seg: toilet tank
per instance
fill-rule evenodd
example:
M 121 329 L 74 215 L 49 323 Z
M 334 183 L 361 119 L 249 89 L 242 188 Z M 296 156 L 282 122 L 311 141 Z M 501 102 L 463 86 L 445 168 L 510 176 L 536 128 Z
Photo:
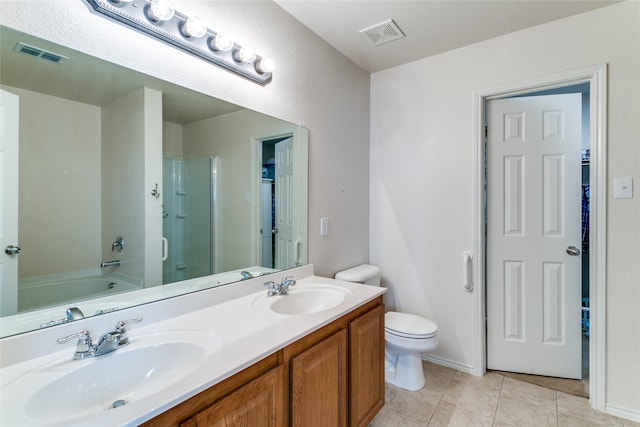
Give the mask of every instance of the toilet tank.
M 336 273 L 335 279 L 351 282 L 361 283 L 372 286 L 380 286 L 381 273 L 381 269 L 379 266 L 368 264 L 362 264 Z

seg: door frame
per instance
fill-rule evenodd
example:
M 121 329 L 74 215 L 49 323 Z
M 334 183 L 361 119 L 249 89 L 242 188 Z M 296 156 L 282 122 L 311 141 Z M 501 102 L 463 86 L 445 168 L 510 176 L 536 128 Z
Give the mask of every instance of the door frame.
M 606 374 L 606 323 L 606 211 L 607 189 L 606 173 L 607 159 L 607 63 L 589 67 L 476 90 L 474 96 L 474 245 L 475 260 L 473 272 L 474 292 L 473 300 L 474 338 L 474 365 L 473 374 L 480 376 L 486 374 L 486 266 L 484 165 L 485 161 L 485 102 L 491 99 L 501 98 L 584 83 L 590 83 L 590 227 L 589 246 L 590 250 L 589 271 L 590 318 L 589 360 L 590 406 L 601 411 L 605 410 Z

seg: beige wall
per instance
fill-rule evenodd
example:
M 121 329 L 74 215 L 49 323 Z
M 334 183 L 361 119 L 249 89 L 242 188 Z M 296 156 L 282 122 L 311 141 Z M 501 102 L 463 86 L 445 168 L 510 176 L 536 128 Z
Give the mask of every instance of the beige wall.
M 619 413 L 640 418 L 640 244 L 640 196 L 630 200 L 613 199 L 612 182 L 615 176 L 633 176 L 640 183 L 640 2 L 627 2 L 536 27 L 384 71 L 372 75 L 371 108 L 371 261 L 382 265 L 391 298 L 404 310 L 430 317 L 438 324 L 440 343 L 436 356 L 463 367 L 473 367 L 473 295 L 462 290 L 461 253 L 473 249 L 474 117 L 474 90 L 604 63 L 609 63 L 607 244 L 606 405 Z
M 154 199 L 150 194 L 156 182 L 162 187 L 162 133 L 161 93 L 143 87 L 102 107 L 102 121 L 104 125 L 102 131 L 102 203 L 103 209 L 102 232 L 102 255 L 104 261 L 119 259 L 122 264 L 114 271 L 144 280 L 145 287 L 162 284 L 161 247 L 162 223 L 161 199 Z M 111 245 L 118 235 L 125 239 L 125 249 L 121 252 L 112 252 Z
M 178 124 L 167 122 L 163 122 L 162 139 L 163 137 L 163 156 L 172 157 L 179 157 L 183 155 L 183 126 Z
M 207 156 L 218 156 L 218 171 L 219 223 L 223 225 L 219 229 L 219 243 L 221 250 L 219 254 L 219 269 L 223 271 L 245 268 L 253 264 L 250 253 L 247 249 L 251 247 L 251 204 L 247 197 L 251 191 L 251 175 L 247 172 L 251 170 L 251 138 L 259 138 L 280 135 L 295 131 L 296 125 L 248 110 L 240 111 L 193 123 L 184 126 L 184 154 L 198 157 Z
M 93 269 L 97 268 L 100 261 L 100 228 L 101 216 L 100 183 L 101 165 L 100 161 L 101 127 L 100 108 L 93 106 L 33 92 L 4 86 L 3 88 L 20 96 L 19 225 L 19 245 L 23 249 L 19 259 L 19 278 Z

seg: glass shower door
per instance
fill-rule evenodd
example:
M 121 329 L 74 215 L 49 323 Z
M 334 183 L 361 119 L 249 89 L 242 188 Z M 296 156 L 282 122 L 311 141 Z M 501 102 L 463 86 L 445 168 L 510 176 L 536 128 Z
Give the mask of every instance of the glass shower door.
M 216 158 L 205 158 L 165 158 L 163 165 L 164 184 L 163 235 L 167 241 L 166 259 L 163 263 L 163 284 L 214 274 L 215 257 L 214 250 L 214 230 Z

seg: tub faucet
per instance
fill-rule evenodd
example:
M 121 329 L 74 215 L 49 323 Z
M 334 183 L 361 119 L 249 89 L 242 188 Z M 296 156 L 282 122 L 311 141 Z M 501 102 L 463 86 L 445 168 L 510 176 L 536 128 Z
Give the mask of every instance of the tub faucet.
M 86 358 L 95 357 L 114 351 L 129 344 L 129 340 L 126 334 L 125 325 L 134 322 L 140 322 L 143 318 L 138 318 L 117 322 L 114 330 L 103 335 L 94 346 L 90 334 L 87 330 L 58 339 L 57 342 L 61 344 L 65 343 L 75 338 L 79 338 L 76 345 L 76 350 L 73 357 L 74 360 L 81 360 Z
M 120 266 L 120 260 L 114 260 L 110 261 L 103 262 L 100 264 L 100 268 L 103 268 L 115 266 Z

